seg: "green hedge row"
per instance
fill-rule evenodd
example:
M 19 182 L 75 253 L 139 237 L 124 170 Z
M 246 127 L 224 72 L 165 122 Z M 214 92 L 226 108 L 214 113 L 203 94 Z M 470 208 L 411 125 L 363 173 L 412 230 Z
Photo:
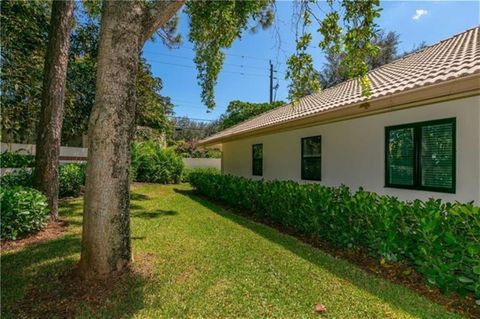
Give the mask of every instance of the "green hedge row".
M 253 181 L 249 179 L 227 175 L 222 175 L 200 170 L 192 172 L 189 177 L 191 183 L 198 192 L 208 197 L 245 210 L 258 218 L 278 223 L 305 235 L 318 238 L 340 247 L 359 247 L 365 249 L 372 255 L 391 261 L 408 263 L 427 279 L 429 283 L 438 287 L 443 291 L 472 292 L 480 299 L 480 208 L 472 204 L 446 203 L 436 200 L 404 202 L 390 196 L 382 196 L 359 189 L 353 194 L 348 187 L 328 187 L 317 184 L 300 184 L 290 181 Z

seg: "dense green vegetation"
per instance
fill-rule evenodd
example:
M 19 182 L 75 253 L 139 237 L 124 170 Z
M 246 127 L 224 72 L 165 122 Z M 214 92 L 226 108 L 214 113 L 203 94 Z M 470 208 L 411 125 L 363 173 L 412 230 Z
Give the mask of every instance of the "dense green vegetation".
M 59 191 L 59 197 L 73 196 L 77 196 L 80 194 L 81 188 L 85 183 L 85 172 L 86 164 L 66 164 L 60 166 L 59 173 L 59 182 L 60 186 Z
M 10 239 L 14 240 L 21 236 L 32 233 L 39 230 L 44 227 L 49 217 L 47 206 L 47 200 L 45 196 L 36 190 L 19 186 L 15 187 L 7 187 L 2 186 L 0 189 L 0 239 Z
M 1 1 L 1 38 L 2 42 L 1 59 L 1 95 L 2 115 L 1 119 L 2 129 L 2 140 L 26 143 L 33 143 L 35 139 L 35 130 L 39 117 L 44 61 L 50 21 L 51 2 L 46 0 L 35 1 Z M 62 133 L 62 145 L 81 146 L 82 136 L 87 130 L 89 116 L 94 103 L 99 35 L 99 15 L 92 15 L 83 7 L 88 1 L 82 3 L 79 2 L 75 11 L 76 21 L 72 29 L 65 95 L 65 106 Z M 163 86 L 160 78 L 153 76 L 150 66 L 144 59 L 140 59 L 137 79 L 135 85 L 137 92 L 137 125 L 150 128 L 148 137 L 156 137 L 164 133 L 171 134 L 171 124 L 167 117 L 171 113 L 173 106 L 169 98 L 163 96 L 159 93 Z
M 173 149 L 165 148 L 157 143 L 148 140 L 147 142 L 135 143 L 132 148 L 132 152 L 131 179 L 141 182 L 147 182 L 167 184 L 174 183 L 180 183 L 184 169 L 184 165 L 182 159 Z
M 238 216 L 194 195 L 188 185 L 134 184 L 132 188 L 131 217 L 132 245 L 135 269 L 144 269 L 120 284 L 108 280 L 108 285 L 113 290 L 107 297 L 102 289 L 93 289 L 89 299 L 79 292 L 86 288 L 80 285 L 72 292 L 65 287 L 65 272 L 73 268 L 79 259 L 82 216 L 82 199 L 61 202 L 60 214 L 70 225 L 68 231 L 60 237 L 12 251 L 1 251 L 1 306 L 2 318 L 50 318 L 68 309 L 76 309 L 74 317 L 81 318 L 266 318 L 320 318 L 313 311 L 314 304 L 323 303 L 328 312 L 321 318 L 432 318 L 441 319 L 461 317 L 403 287 L 374 276 L 345 261 L 330 256 L 321 251 L 268 227 Z
M 23 154 L 16 152 L 7 151 L 0 153 L 0 167 L 5 168 L 16 168 L 33 167 L 34 165 L 35 158 L 33 155 L 27 154 Z
M 59 172 L 59 181 L 60 185 L 59 192 L 59 197 L 72 196 L 78 196 L 81 190 L 81 188 L 85 183 L 85 164 L 71 164 L 60 165 Z M 0 183 L 2 188 L 19 186 L 31 188 L 34 188 L 33 173 L 33 169 L 20 169 L 5 175 L 0 178 Z
M 219 122 L 219 126 L 222 130 L 230 127 L 275 108 L 276 108 L 285 104 L 286 103 L 282 101 L 278 101 L 271 103 L 253 103 L 234 100 L 228 104 L 226 112 L 220 117 Z
M 308 236 L 317 237 L 334 245 L 342 247 L 360 247 L 372 254 L 388 261 L 407 262 L 431 284 L 438 287 L 443 291 L 473 292 L 480 300 L 480 208 L 471 204 L 443 203 L 439 200 L 403 202 L 394 197 L 377 195 L 360 189 L 353 194 L 347 187 L 328 187 L 317 184 L 300 184 L 289 181 L 253 181 L 245 178 L 199 171 L 190 173 L 190 182 L 201 194 L 247 211 L 259 218 L 277 223 Z

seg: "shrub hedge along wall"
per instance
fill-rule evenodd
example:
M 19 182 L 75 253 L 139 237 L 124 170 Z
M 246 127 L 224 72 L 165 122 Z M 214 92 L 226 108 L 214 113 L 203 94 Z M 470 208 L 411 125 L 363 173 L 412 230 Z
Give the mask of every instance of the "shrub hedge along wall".
M 316 184 L 300 184 L 290 181 L 254 181 L 240 177 L 216 174 L 209 171 L 198 170 L 190 173 L 190 182 L 198 192 L 208 197 L 247 211 L 256 217 L 275 222 L 308 236 L 316 237 L 340 247 L 359 247 L 367 250 L 371 255 L 395 262 L 406 262 L 426 278 L 429 283 L 440 288 L 442 292 L 454 290 L 461 293 L 474 292 L 480 300 L 480 208 L 472 204 L 446 203 L 436 200 L 404 202 L 390 196 L 382 196 L 360 189 L 353 193 L 346 186 L 336 187 L 329 187 Z

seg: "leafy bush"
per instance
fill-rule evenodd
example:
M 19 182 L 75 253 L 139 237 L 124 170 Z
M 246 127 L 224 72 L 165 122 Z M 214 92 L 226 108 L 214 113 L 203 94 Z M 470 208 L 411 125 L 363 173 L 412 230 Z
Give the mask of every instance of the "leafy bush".
M 132 148 L 132 164 L 131 173 L 132 179 L 142 182 L 148 182 L 168 184 L 173 183 L 179 183 L 182 177 L 184 166 L 182 159 L 171 149 L 163 149 L 159 144 L 152 142 L 135 143 Z
M 33 167 L 35 158 L 33 155 L 27 154 L 21 154 L 17 152 L 13 152 L 7 151 L 0 154 L 0 167 L 5 168 L 16 168 Z
M 21 187 L 2 187 L 0 191 L 0 213 L 1 217 L 0 234 L 0 239 L 16 239 L 20 236 L 35 232 L 44 227 L 49 217 L 47 206 L 47 200 L 45 196 L 38 191 L 33 189 Z
M 2 188 L 7 187 L 13 187 L 17 186 L 28 187 L 33 187 L 33 169 L 28 170 L 26 169 L 19 169 L 15 171 L 1 176 L 0 180 L 0 184 Z
M 61 165 L 59 171 L 59 184 L 60 182 L 59 195 L 60 197 L 71 196 L 77 196 L 80 194 L 81 188 L 85 183 L 85 164 L 69 164 Z
M 371 254 L 389 261 L 406 262 L 426 278 L 429 283 L 438 287 L 443 291 L 474 292 L 480 299 L 480 208 L 472 204 L 444 203 L 438 200 L 403 202 L 394 197 L 377 195 L 360 189 L 352 194 L 347 186 L 329 187 L 316 184 L 300 184 L 290 181 L 253 181 L 245 178 L 194 170 L 189 176 L 191 184 L 202 194 L 235 207 L 241 208 L 262 219 L 275 222 L 308 236 L 317 237 L 339 247 L 359 247 L 365 249 Z
M 219 169 L 211 167 L 207 167 L 209 168 L 196 168 L 190 169 L 186 168 L 184 169 L 184 173 L 182 176 L 182 182 L 189 182 L 190 180 L 190 175 L 193 174 L 197 173 L 210 174 L 219 174 L 221 173 Z
M 59 197 L 72 196 L 78 196 L 81 190 L 81 186 L 85 184 L 85 164 L 76 164 L 72 163 L 70 164 L 60 165 L 59 172 Z M 33 170 L 21 169 L 5 175 L 0 178 L 0 183 L 1 187 L 13 187 L 18 186 L 34 188 L 34 174 Z

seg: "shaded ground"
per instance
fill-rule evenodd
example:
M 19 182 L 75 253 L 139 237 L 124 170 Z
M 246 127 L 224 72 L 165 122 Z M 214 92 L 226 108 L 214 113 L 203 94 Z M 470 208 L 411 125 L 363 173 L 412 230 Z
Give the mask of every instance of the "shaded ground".
M 41 242 L 57 238 L 64 232 L 68 230 L 68 224 L 65 220 L 60 220 L 56 222 L 49 222 L 47 226 L 41 231 L 37 233 L 30 236 L 13 241 L 2 241 L 1 246 L 2 251 L 5 251 L 17 249 L 33 244 L 37 244 Z
M 1 258 L 2 318 L 98 317 L 117 318 L 227 317 L 328 318 L 462 318 L 408 289 L 372 275 L 345 261 L 338 259 L 267 226 L 255 223 L 189 193 L 189 186 L 165 186 L 149 184 L 133 185 L 132 208 L 132 242 L 135 261 L 134 271 L 108 283 L 85 283 L 75 277 L 75 265 L 79 258 L 82 207 L 80 199 L 62 202 L 61 216 L 69 222 L 68 231 L 54 239 L 3 252 Z M 312 311 L 316 303 L 324 304 L 328 311 L 320 316 Z

